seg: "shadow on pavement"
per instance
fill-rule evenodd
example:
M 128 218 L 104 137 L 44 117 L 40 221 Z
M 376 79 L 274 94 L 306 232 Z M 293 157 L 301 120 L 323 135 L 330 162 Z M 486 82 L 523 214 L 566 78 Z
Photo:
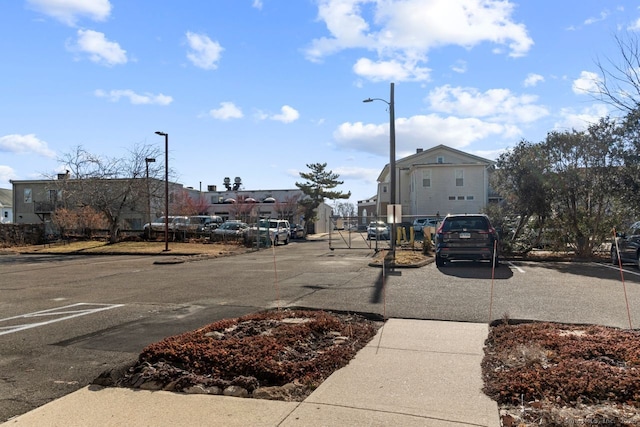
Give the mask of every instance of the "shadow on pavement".
M 438 267 L 438 269 L 442 274 L 452 276 L 463 278 L 492 279 L 492 268 L 490 263 L 486 262 L 460 261 L 447 262 L 443 267 Z M 511 278 L 513 274 L 512 270 L 502 262 L 499 267 L 495 268 L 494 278 L 500 280 L 505 280 Z

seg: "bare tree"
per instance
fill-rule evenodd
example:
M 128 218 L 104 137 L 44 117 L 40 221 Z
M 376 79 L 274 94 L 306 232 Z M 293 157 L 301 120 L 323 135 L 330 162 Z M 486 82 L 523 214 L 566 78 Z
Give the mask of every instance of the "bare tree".
M 109 230 L 109 239 L 112 243 L 117 241 L 123 216 L 126 212 L 137 211 L 145 211 L 145 204 L 149 199 L 148 182 L 145 178 L 148 164 L 145 159 L 159 157 L 160 153 L 155 147 L 147 145 L 136 145 L 129 153 L 127 157 L 119 158 L 110 158 L 90 153 L 80 146 L 62 156 L 59 160 L 70 173 L 72 178 L 58 181 L 62 187 L 65 206 L 72 210 L 80 207 L 89 206 L 103 214 L 107 221 Z M 156 178 L 161 176 L 162 168 L 158 166 L 149 167 L 149 177 Z
M 296 214 L 302 211 L 299 205 L 300 200 L 302 199 L 302 195 L 293 195 L 295 196 L 290 196 L 281 201 L 277 201 L 275 204 L 275 210 L 280 218 L 285 219 L 289 221 L 293 221 Z
M 603 64 L 599 59 L 596 63 L 601 75 L 593 80 L 596 90 L 592 91 L 592 95 L 600 100 L 616 107 L 626 113 L 634 112 L 640 105 L 640 36 L 636 33 L 627 33 L 623 36 L 613 36 L 618 47 L 621 56 L 620 60 L 616 61 L 606 57 L 607 64 Z
M 335 213 L 341 217 L 346 218 L 355 217 L 357 214 L 357 210 L 354 204 L 349 202 L 337 202 L 335 208 Z

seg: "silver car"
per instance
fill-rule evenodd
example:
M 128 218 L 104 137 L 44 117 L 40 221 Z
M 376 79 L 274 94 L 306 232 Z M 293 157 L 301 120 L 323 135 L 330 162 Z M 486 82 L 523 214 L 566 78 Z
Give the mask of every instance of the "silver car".
M 248 224 L 241 222 L 225 222 L 215 229 L 212 234 L 218 236 L 229 236 L 227 237 L 233 236 L 238 237 L 242 236 L 247 228 L 248 230 Z
M 385 222 L 381 221 L 375 221 L 370 223 L 367 229 L 367 239 L 369 240 L 374 239 L 379 240 L 383 239 L 386 240 L 390 239 L 390 228 Z

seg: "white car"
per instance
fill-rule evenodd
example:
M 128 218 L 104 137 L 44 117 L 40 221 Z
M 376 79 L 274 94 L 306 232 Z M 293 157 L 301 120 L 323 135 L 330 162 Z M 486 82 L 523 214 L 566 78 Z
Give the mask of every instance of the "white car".
M 370 223 L 367 229 L 367 239 L 369 240 L 373 239 L 380 240 L 384 239 L 385 240 L 390 240 L 390 228 L 387 224 L 382 221 L 375 221 Z
M 413 221 L 413 227 L 415 232 L 422 232 L 423 228 L 428 227 L 432 227 L 437 228 L 438 222 L 438 220 L 433 218 L 418 218 Z
M 270 239 L 275 246 L 282 242 L 286 245 L 289 243 L 290 235 L 291 231 L 289 222 L 288 220 L 270 219 L 263 219 L 259 221 L 258 226 L 260 230 L 268 229 Z

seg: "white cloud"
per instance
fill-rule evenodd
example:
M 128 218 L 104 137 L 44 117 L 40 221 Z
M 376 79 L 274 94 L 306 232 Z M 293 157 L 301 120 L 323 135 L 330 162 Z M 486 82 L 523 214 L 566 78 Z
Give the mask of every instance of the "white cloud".
M 355 180 L 359 180 L 363 181 L 372 185 L 376 185 L 378 177 L 380 173 L 380 169 L 378 168 L 374 169 L 370 168 L 355 167 L 349 166 L 340 166 L 331 170 L 335 173 L 339 175 L 341 180 L 345 180 L 350 179 Z
M 46 142 L 39 139 L 33 134 L 21 135 L 16 134 L 7 135 L 0 138 L 0 152 L 5 152 L 19 154 L 34 154 L 49 158 L 55 158 L 56 156 L 55 152 L 49 149 Z
M 33 9 L 45 14 L 51 16 L 69 26 L 74 26 L 79 18 L 84 16 L 96 21 L 104 21 L 110 15 L 111 7 L 109 0 L 27 0 L 27 4 Z
M 207 35 L 187 32 L 186 35 L 189 47 L 192 50 L 187 53 L 187 58 L 196 66 L 208 70 L 213 70 L 217 68 L 217 63 L 220 59 L 222 51 L 224 50 L 218 42 L 211 40 Z
M 440 144 L 468 151 L 468 147 L 477 142 L 491 140 L 493 145 L 500 141 L 506 143 L 523 137 L 523 130 L 542 118 L 549 115 L 548 108 L 538 104 L 536 96 L 525 94 L 517 95 L 506 89 L 493 89 L 482 92 L 474 88 L 453 87 L 446 85 L 432 90 L 426 99 L 432 114 L 417 115 L 406 118 L 396 118 L 396 156 L 403 157 L 415 153 L 416 148 L 429 148 Z M 364 152 L 387 157 L 389 148 L 389 123 L 374 124 L 358 122 L 352 123 L 347 122 L 340 125 L 333 133 L 334 141 L 342 148 Z M 495 149 L 485 154 L 496 153 Z
M 640 31 L 640 18 L 639 18 L 631 24 L 627 29 L 630 31 Z
M 456 148 L 461 149 L 476 141 L 492 136 L 503 136 L 512 130 L 508 127 L 474 118 L 443 117 L 436 114 L 418 115 L 408 118 L 396 118 L 396 153 L 399 158 L 415 153 L 417 147 L 427 148 L 441 144 Z M 378 124 L 365 124 L 361 122 L 354 123 L 342 123 L 334 133 L 334 138 L 341 147 L 383 156 L 388 155 L 389 145 L 389 123 Z
M 252 7 L 256 8 L 257 9 L 262 9 L 263 5 L 263 4 L 262 0 L 253 0 Z
M 112 90 L 108 92 L 101 90 L 97 90 L 94 92 L 95 96 L 108 99 L 113 102 L 118 102 L 122 98 L 128 98 L 131 104 L 137 105 L 144 104 L 160 105 L 164 106 L 168 105 L 173 101 L 173 97 L 162 94 L 157 94 L 157 95 L 149 93 L 139 94 L 127 89 L 128 90 Z
M 242 118 L 243 116 L 242 110 L 238 107 L 232 102 L 220 102 L 221 107 L 218 109 L 214 109 L 210 110 L 209 115 L 215 119 L 226 120 Z
M 0 183 L 9 183 L 9 181 L 17 178 L 17 175 L 13 168 L 10 167 L 5 165 L 0 165 Z
M 283 123 L 290 123 L 296 121 L 300 115 L 298 111 L 288 105 L 284 105 L 281 109 L 281 113 L 273 115 L 268 118 L 275 121 L 279 121 Z
M 586 130 L 590 125 L 598 122 L 602 117 L 606 117 L 611 113 L 606 105 L 602 104 L 594 104 L 580 111 L 576 111 L 569 108 L 562 109 L 560 112 L 561 119 L 554 124 L 554 130 L 561 131 L 568 131 L 572 130 L 581 131 Z
M 462 74 L 467 72 L 467 62 L 462 60 L 458 60 L 457 62 L 450 67 L 454 72 Z
M 598 83 L 601 80 L 598 74 L 591 72 L 586 71 L 582 71 L 579 78 L 574 81 L 572 87 L 573 92 L 577 94 L 593 94 L 598 92 Z
M 426 62 L 428 52 L 435 47 L 451 45 L 469 48 L 487 42 L 506 47 L 513 58 L 525 55 L 533 44 L 524 25 L 512 21 L 513 4 L 505 1 L 487 0 L 319 0 L 318 19 L 324 22 L 330 35 L 312 41 L 305 54 L 310 61 L 319 61 L 324 57 L 345 49 L 367 49 L 377 54 L 376 59 L 360 59 L 353 71 L 366 70 L 362 75 L 375 80 L 383 79 L 389 73 L 389 67 L 374 67 L 370 64 L 404 64 L 394 69 L 399 73 L 392 78 L 399 81 L 408 75 L 415 79 L 428 80 L 428 71 L 422 64 Z
M 395 60 L 374 62 L 367 58 L 360 58 L 353 67 L 355 74 L 366 78 L 372 81 L 387 81 L 391 80 L 400 81 L 421 81 L 428 80 L 430 69 L 417 66 L 416 62 L 406 63 L 400 63 Z
M 607 10 L 603 10 L 598 17 L 591 17 L 585 20 L 584 23 L 586 25 L 590 25 L 604 20 L 609 16 L 610 12 Z
M 107 40 L 103 33 L 91 30 L 78 30 L 77 35 L 78 35 L 77 42 L 73 45 L 69 46 L 70 50 L 88 54 L 91 61 L 100 64 L 110 66 L 127 63 L 127 58 L 126 51 L 122 49 L 118 43 Z
M 544 77 L 539 74 L 531 73 L 529 74 L 528 74 L 524 82 L 524 86 L 526 87 L 530 87 L 535 86 L 539 83 L 545 81 Z
M 470 117 L 484 117 L 492 121 L 510 123 L 528 123 L 533 122 L 549 114 L 546 107 L 535 104 L 537 97 L 533 95 L 513 95 L 509 89 L 492 89 L 482 92 L 474 88 L 453 87 L 446 85 L 435 89 L 429 93 L 428 98 L 432 109 L 438 112 Z

